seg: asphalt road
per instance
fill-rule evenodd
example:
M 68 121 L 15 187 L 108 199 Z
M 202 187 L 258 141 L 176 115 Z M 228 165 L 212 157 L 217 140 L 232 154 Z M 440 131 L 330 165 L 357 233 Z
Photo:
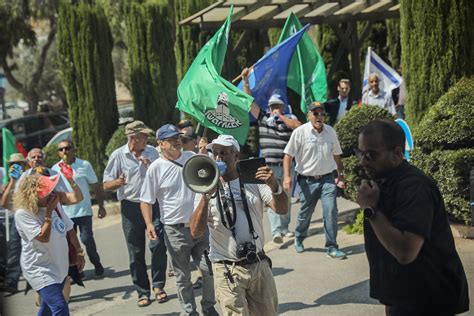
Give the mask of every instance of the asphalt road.
M 368 297 L 368 267 L 361 235 L 347 235 L 340 229 L 337 241 L 342 249 L 348 253 L 348 260 L 336 260 L 327 258 L 324 249 L 324 237 L 321 220 L 321 211 L 318 204 L 311 227 L 312 236 L 305 240 L 306 251 L 300 255 L 295 252 L 291 239 L 286 239 L 284 245 L 275 245 L 270 240 L 270 230 L 266 213 L 264 222 L 267 239 L 266 249 L 273 262 L 273 268 L 279 296 L 279 310 L 281 315 L 384 315 L 384 308 L 375 301 Z M 177 297 L 174 277 L 168 278 L 166 288 L 171 300 L 161 305 L 156 302 L 145 308 L 138 308 L 136 304 L 137 297 L 134 291 L 128 269 L 128 256 L 118 214 L 111 214 L 102 221 L 96 220 L 95 230 L 96 242 L 106 270 L 104 280 L 93 280 L 94 270 L 91 264 L 87 263 L 85 273 L 85 288 L 73 286 L 70 304 L 71 315 L 179 315 L 181 311 Z M 31 290 L 26 296 L 22 293 L 4 297 L 4 315 L 35 315 L 37 311 Z M 457 247 L 463 261 L 470 287 L 470 292 L 474 294 L 474 240 L 456 239 Z M 357 205 L 344 200 L 338 200 L 340 213 L 345 213 Z M 299 205 L 295 203 L 292 208 L 292 222 L 289 228 L 293 227 Z M 199 307 L 201 291 L 196 290 L 196 301 Z M 471 303 L 471 312 L 464 315 L 474 315 L 474 304 Z M 26 282 L 22 281 L 19 288 L 24 288 Z M 339 218 L 342 227 L 344 218 Z M 193 271 L 193 281 L 197 277 Z

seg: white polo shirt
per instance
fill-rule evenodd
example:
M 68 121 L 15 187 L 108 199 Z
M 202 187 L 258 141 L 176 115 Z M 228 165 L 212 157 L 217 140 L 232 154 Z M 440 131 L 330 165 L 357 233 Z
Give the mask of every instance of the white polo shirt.
M 371 91 L 373 90 L 369 90 L 369 92 L 364 93 L 364 94 L 362 98 L 362 103 L 364 104 L 378 106 L 385 109 L 392 114 L 396 114 L 395 106 L 394 105 L 393 100 L 390 94 L 380 89 L 376 95 Z
M 147 170 L 141 190 L 140 201 L 150 204 L 154 204 L 157 199 L 160 206 L 160 219 L 162 223 L 166 225 L 183 224 L 188 224 L 194 209 L 194 201 L 195 193 L 186 186 L 183 179 L 181 167 L 163 158 L 159 158 L 152 163 Z M 192 151 L 184 151 L 179 158 L 174 161 L 180 164 L 184 165 L 188 159 L 195 155 Z
M 334 159 L 334 155 L 341 155 L 342 151 L 335 130 L 330 126 L 324 123 L 322 132 L 318 133 L 316 129 L 312 126 L 311 122 L 307 122 L 294 130 L 287 145 L 284 150 L 284 153 L 295 158 L 296 165 L 295 169 L 297 173 L 306 176 L 317 176 L 329 173 L 337 169 L 336 163 Z

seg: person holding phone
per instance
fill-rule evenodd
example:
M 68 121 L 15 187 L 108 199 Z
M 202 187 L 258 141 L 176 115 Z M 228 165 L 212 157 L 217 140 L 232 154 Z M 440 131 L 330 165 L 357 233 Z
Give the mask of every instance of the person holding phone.
M 283 163 L 284 175 L 283 187 L 287 190 L 292 187 L 292 179 L 290 171 L 293 158 L 296 162 L 297 181 L 301 189 L 300 196 L 301 205 L 297 220 L 295 231 L 295 249 L 298 254 L 304 251 L 303 241 L 307 236 L 311 218 L 318 200 L 321 199 L 323 211 L 324 230 L 326 239 L 325 247 L 327 256 L 336 259 L 346 259 L 346 254 L 340 250 L 336 241 L 338 227 L 337 222 L 337 189 L 334 172 L 337 168 L 339 182 L 344 180 L 343 165 L 340 156 L 342 152 L 336 132 L 332 127 L 324 123 L 325 110 L 322 104 L 314 101 L 309 108 L 308 115 L 309 122 L 303 125 L 294 131 L 284 151 L 285 155 Z
M 77 260 L 76 264 L 79 271 L 84 269 L 84 252 L 81 248 L 73 227 L 73 223 L 64 212 L 59 202 L 60 197 L 53 191 L 57 184 L 60 176 L 56 175 L 51 177 L 35 174 L 26 178 L 20 183 L 17 191 L 14 196 L 15 223 L 22 241 L 21 266 L 25 279 L 39 294 L 41 298 L 41 304 L 37 315 L 69 315 L 69 308 L 63 294 L 63 286 L 69 270 L 69 250 L 67 236 L 77 252 Z
M 148 167 L 160 156 L 155 148 L 147 144 L 148 136 L 154 132 L 141 121 L 135 121 L 126 125 L 125 132 L 127 139 L 127 144 L 115 150 L 111 155 L 104 171 L 103 182 L 103 190 L 117 191 L 117 196 L 121 206 L 122 226 L 128 250 L 130 263 L 130 271 L 133 283 L 138 294 L 137 306 L 142 307 L 150 305 L 150 283 L 148 277 L 145 256 L 146 236 L 145 238 L 146 225 L 140 212 L 140 193 Z M 163 238 L 163 230 L 160 221 L 160 209 L 155 199 L 152 204 L 152 222 L 158 238 L 149 242 L 149 248 L 151 252 L 151 263 L 152 284 L 155 297 L 161 304 L 169 300 L 164 290 L 166 279 L 166 267 L 167 261 L 166 248 Z
M 257 169 L 255 178 L 264 182 L 264 184 L 249 183 L 245 184 L 240 181 L 237 165 L 240 157 L 240 146 L 232 135 L 220 135 L 207 146 L 211 149 L 215 160 L 222 161 L 226 166 L 225 172 L 221 176 L 221 185 L 205 194 L 196 194 L 194 202 L 194 211 L 191 217 L 190 224 L 191 233 L 194 238 L 198 238 L 206 233 L 209 227 L 210 239 L 210 259 L 212 263 L 216 295 L 222 311 L 225 315 L 241 314 L 246 315 L 278 315 L 278 298 L 277 291 L 271 268 L 271 259 L 264 253 L 263 212 L 269 206 L 275 213 L 283 215 L 288 212 L 288 197 L 277 180 L 270 166 L 263 166 Z
M 260 155 L 266 159 L 266 164 L 271 167 L 278 181 L 282 184 L 283 178 L 283 159 L 284 155 L 283 151 L 287 144 L 293 131 L 302 124 L 293 113 L 288 113 L 290 107 L 285 104 L 279 94 L 275 93 L 269 98 L 268 104 L 257 104 L 253 101 L 250 112 L 258 122 L 259 134 Z M 275 213 L 271 208 L 266 209 L 270 222 L 273 242 L 279 244 L 283 243 L 283 237 L 293 237 L 294 233 L 289 230 L 289 225 L 291 218 L 291 199 L 288 199 L 289 206 L 289 211 L 283 215 Z M 244 92 L 250 95 L 253 95 L 249 85 L 249 69 L 245 68 L 242 72 L 243 88 Z M 291 188 L 286 193 L 291 193 Z M 261 109 L 267 107 L 266 111 Z

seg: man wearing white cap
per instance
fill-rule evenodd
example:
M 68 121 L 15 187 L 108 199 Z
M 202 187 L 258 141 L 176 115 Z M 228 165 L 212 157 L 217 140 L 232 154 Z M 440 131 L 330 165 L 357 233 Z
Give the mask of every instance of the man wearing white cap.
M 182 145 L 179 128 L 171 124 L 166 124 L 157 131 L 156 136 L 161 152 L 161 157 L 154 161 L 147 170 L 140 197 L 142 214 L 147 227 L 148 237 L 152 240 L 158 238 L 153 228 L 151 206 L 157 199 L 161 208 L 161 221 L 164 226 L 166 247 L 172 260 L 176 281 L 179 301 L 185 315 L 197 315 L 195 297 L 191 280 L 191 266 L 189 258 L 192 257 L 196 265 L 200 267 L 203 275 L 203 294 L 201 302 L 203 315 L 218 315 L 213 306 L 215 304 L 213 279 L 205 257 L 205 253 L 209 246 L 209 241 L 206 233 L 198 238 L 192 238 L 189 226 L 189 221 L 193 211 L 194 193 L 183 183 L 182 168 L 188 159 L 195 155 L 192 151 L 182 151 Z
M 196 195 L 195 202 L 195 209 L 190 221 L 191 233 L 195 238 L 204 235 L 209 226 L 210 236 L 210 259 L 213 265 L 213 271 L 216 293 L 222 312 L 226 315 L 236 314 L 251 315 L 278 315 L 278 298 L 275 284 L 271 269 L 271 261 L 264 253 L 263 213 L 265 208 L 269 207 L 278 214 L 285 214 L 288 210 L 288 198 L 275 177 L 271 168 L 267 166 L 261 167 L 256 172 L 256 178 L 265 181 L 265 184 L 245 184 L 240 182 L 237 166 L 240 153 L 240 147 L 236 140 L 231 135 L 221 135 L 207 146 L 212 150 L 215 159 L 224 162 L 227 170 L 221 175 L 221 184 L 218 189 L 208 193 Z
M 254 101 L 250 111 L 257 120 L 259 129 L 259 137 L 260 155 L 265 158 L 267 165 L 271 167 L 278 181 L 282 182 L 283 178 L 283 151 L 289 140 L 293 130 L 300 126 L 301 123 L 296 116 L 290 113 L 285 114 L 285 105 L 279 94 L 273 94 L 268 101 L 268 109 L 266 114 Z M 283 236 L 291 237 L 295 234 L 288 229 L 291 211 L 284 215 L 277 214 L 269 208 L 267 211 L 271 226 L 272 236 L 273 243 L 283 243 Z M 248 68 L 245 68 L 242 73 L 244 91 L 251 96 L 248 80 Z M 291 201 L 289 198 L 289 208 Z

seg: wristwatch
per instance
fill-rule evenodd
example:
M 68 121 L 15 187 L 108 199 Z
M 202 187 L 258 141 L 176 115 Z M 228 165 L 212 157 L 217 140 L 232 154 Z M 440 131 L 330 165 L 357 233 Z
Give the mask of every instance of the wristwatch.
M 371 207 L 368 207 L 364 208 L 364 218 L 367 219 L 371 219 L 375 216 L 376 212 L 377 211 L 373 208 Z

